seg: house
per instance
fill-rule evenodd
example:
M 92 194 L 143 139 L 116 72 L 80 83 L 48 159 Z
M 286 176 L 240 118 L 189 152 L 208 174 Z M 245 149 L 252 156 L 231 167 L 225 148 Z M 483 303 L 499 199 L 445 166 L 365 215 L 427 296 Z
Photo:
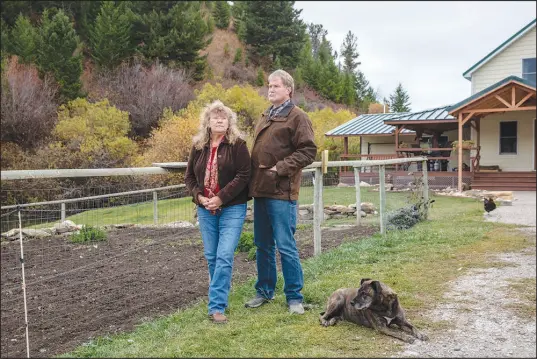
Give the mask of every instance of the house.
M 533 20 L 464 72 L 463 76 L 472 83 L 470 96 L 453 105 L 417 112 L 362 115 L 324 134 L 344 138 L 351 136 L 362 136 L 361 158 L 393 158 L 417 155 L 429 157 L 429 179 L 431 187 L 441 187 L 456 185 L 461 192 L 464 181 L 474 188 L 506 190 L 535 190 L 537 158 L 536 89 L 536 20 Z M 390 176 L 395 180 L 407 181 L 409 171 L 418 171 L 417 165 L 400 171 L 397 167 Z M 352 158 L 345 145 L 342 158 Z M 413 132 L 414 140 L 408 140 Z

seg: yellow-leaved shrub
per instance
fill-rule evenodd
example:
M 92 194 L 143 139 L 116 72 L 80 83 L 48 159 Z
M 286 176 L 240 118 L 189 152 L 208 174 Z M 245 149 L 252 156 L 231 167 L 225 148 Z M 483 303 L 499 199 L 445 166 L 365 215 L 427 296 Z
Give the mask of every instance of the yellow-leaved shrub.
M 79 158 L 73 166 L 96 167 L 114 167 L 132 165 L 137 164 L 138 147 L 136 143 L 128 137 L 130 126 L 128 113 L 111 106 L 107 99 L 92 104 L 85 99 L 79 98 L 59 107 L 58 121 L 52 133 L 57 140 L 50 145 L 51 149 L 59 150 L 67 156 L 73 156 Z
M 339 110 L 335 113 L 331 108 L 327 107 L 326 108 L 307 113 L 311 120 L 314 132 L 315 140 L 318 150 L 316 158 L 317 160 L 321 160 L 321 154 L 323 150 L 329 150 L 329 160 L 339 160 L 339 155 L 343 153 L 343 138 L 339 137 L 329 137 L 325 136 L 325 133 L 346 122 L 356 117 L 355 114 L 347 110 Z M 358 153 L 359 145 L 359 139 L 355 137 L 351 137 L 349 140 L 349 153 Z

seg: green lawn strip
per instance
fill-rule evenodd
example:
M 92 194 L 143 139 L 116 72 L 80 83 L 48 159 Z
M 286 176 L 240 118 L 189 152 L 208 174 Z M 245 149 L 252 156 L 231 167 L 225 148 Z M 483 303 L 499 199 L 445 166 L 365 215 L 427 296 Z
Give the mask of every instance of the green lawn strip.
M 405 231 L 391 231 L 384 237 L 377 235 L 358 241 L 344 243 L 339 247 L 303 262 L 305 280 L 304 297 L 314 307 L 302 316 L 292 316 L 287 313 L 280 274 L 275 302 L 253 310 L 244 308 L 243 303 L 254 294 L 254 280 L 234 288 L 230 297 L 229 324 L 220 326 L 211 323 L 207 317 L 205 301 L 189 308 L 141 325 L 135 331 L 106 338 L 98 338 L 64 356 L 71 357 L 264 357 L 368 357 L 388 356 L 401 348 L 402 343 L 394 339 L 352 324 L 340 323 L 334 327 L 326 328 L 319 326 L 318 317 L 332 291 L 340 287 L 356 287 L 363 276 L 384 281 L 396 291 L 409 319 L 419 328 L 429 334 L 451 323 L 432 323 L 420 315 L 423 310 L 431 309 L 443 300 L 442 295 L 447 289 L 447 283 L 465 273 L 468 269 L 487 265 L 488 257 L 493 252 L 516 251 L 535 244 L 509 226 L 482 221 L 482 203 L 469 199 L 436 197 L 437 201 L 431 211 L 430 220 Z
M 141 203 L 111 207 L 91 209 L 65 218 L 81 225 L 102 226 L 106 225 L 127 223 L 144 224 L 153 224 L 153 201 L 149 201 Z M 193 221 L 194 207 L 190 196 L 185 198 L 158 200 L 158 220 L 160 224 L 178 221 Z M 348 205 L 356 202 L 355 191 L 354 187 L 323 187 L 323 199 L 325 205 L 337 204 Z M 406 205 L 408 197 L 408 192 L 388 192 L 386 201 L 387 211 Z M 379 193 L 364 187 L 361 198 L 362 202 L 372 202 L 379 208 Z M 303 187 L 300 193 L 299 204 L 313 204 L 313 187 Z M 53 227 L 56 222 L 37 223 L 29 228 L 44 228 Z M 378 222 L 378 216 L 369 216 L 363 223 Z

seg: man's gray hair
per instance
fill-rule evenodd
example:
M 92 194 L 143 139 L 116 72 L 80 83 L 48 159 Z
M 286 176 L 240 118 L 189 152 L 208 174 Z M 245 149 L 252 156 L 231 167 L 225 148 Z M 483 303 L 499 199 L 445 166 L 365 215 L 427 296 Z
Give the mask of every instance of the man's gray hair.
M 281 69 L 278 69 L 269 75 L 268 79 L 269 81 L 274 77 L 279 77 L 282 81 L 283 85 L 291 90 L 290 93 L 291 98 L 294 92 L 294 80 L 292 76 L 287 72 Z

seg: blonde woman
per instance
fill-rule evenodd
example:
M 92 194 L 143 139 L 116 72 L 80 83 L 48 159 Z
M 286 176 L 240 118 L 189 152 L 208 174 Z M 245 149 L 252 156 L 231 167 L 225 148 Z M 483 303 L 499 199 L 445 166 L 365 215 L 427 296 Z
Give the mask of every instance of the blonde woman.
M 232 110 L 217 100 L 205 107 L 200 117 L 200 131 L 193 139 L 193 145 L 188 161 L 185 183 L 193 198 L 193 202 L 197 204 L 198 219 L 204 247 L 204 254 L 208 264 L 210 281 L 208 297 L 208 314 L 214 323 L 226 323 L 227 319 L 224 313 L 228 305 L 228 297 L 231 281 L 234 256 L 246 215 L 246 204 L 249 199 L 247 185 L 250 178 L 250 156 L 245 142 L 237 126 L 237 116 Z

